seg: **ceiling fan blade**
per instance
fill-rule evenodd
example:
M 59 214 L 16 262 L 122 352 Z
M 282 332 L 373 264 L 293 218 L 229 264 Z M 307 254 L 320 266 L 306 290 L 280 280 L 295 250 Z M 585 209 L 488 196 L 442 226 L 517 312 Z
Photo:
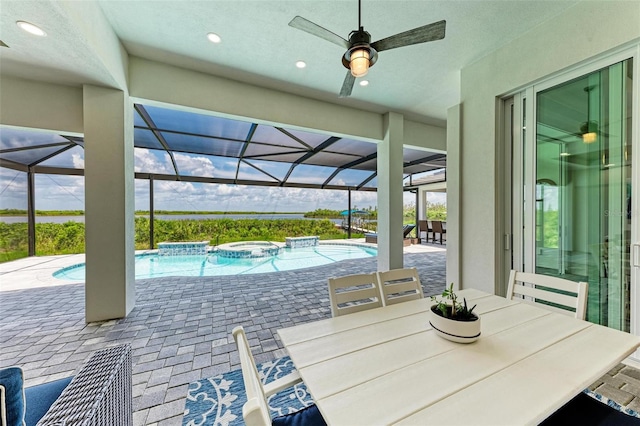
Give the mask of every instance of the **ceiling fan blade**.
M 379 40 L 371 44 L 372 48 L 379 52 L 382 51 L 405 46 L 443 39 L 445 36 L 445 31 L 446 21 L 442 20 L 437 22 L 413 29 Z
M 347 71 L 347 74 L 344 80 L 340 93 L 339 97 L 343 98 L 344 97 L 348 97 L 351 95 L 353 87 L 355 82 L 355 78 L 351 73 L 350 71 Z
M 299 29 L 308 33 L 326 40 L 346 49 L 350 47 L 348 41 L 332 32 L 300 16 L 296 16 L 290 21 L 288 25 L 294 28 Z

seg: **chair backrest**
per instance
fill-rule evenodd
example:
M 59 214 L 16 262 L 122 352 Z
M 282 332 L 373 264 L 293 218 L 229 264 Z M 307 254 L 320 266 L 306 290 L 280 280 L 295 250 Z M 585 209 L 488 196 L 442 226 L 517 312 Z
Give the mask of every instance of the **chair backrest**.
M 384 272 L 378 272 L 378 283 L 380 287 L 383 303 L 386 306 L 410 300 L 420 299 L 424 297 L 423 291 L 416 268 L 407 268 L 405 269 L 396 269 Z
M 328 284 L 332 315 L 334 317 L 383 306 L 376 274 L 373 273 L 369 274 L 358 274 L 328 279 Z
M 403 226 L 403 237 L 407 237 L 407 236 L 415 227 L 415 225 L 413 224 L 408 224 Z
M 418 233 L 425 232 L 430 232 L 430 226 L 427 220 L 419 220 L 418 223 Z
M 234 328 L 232 332 L 238 348 L 242 374 L 247 396 L 247 401 L 243 407 L 243 418 L 247 426 L 267 426 L 272 424 L 266 397 L 253 356 L 245 333 L 243 327 L 239 326 Z
M 432 228 L 434 233 L 443 233 L 443 229 L 442 222 L 440 221 L 434 221 L 436 220 L 432 221 Z
M 556 277 L 549 276 L 512 270 L 509 277 L 509 282 L 506 297 L 508 299 L 517 299 L 563 314 L 573 316 L 579 319 L 585 319 L 588 285 L 586 282 L 576 282 Z

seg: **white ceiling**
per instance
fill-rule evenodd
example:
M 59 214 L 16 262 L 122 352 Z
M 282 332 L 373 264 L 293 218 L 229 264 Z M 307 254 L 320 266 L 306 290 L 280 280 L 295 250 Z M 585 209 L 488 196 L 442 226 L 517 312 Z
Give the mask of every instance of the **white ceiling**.
M 347 70 L 341 64 L 342 51 L 340 47 L 288 26 L 288 22 L 296 15 L 302 16 L 345 38 L 357 27 L 357 0 L 310 1 L 306 0 L 287 1 L 97 0 L 105 17 L 94 15 L 100 9 L 87 7 L 95 0 L 75 2 L 0 0 L 0 39 L 11 47 L 0 49 L 0 74 L 71 85 L 90 84 L 116 85 L 117 78 L 112 75 L 91 39 L 92 31 L 100 32 L 100 25 L 110 25 L 129 54 L 309 97 L 378 112 L 397 111 L 422 122 L 443 124 L 449 107 L 459 102 L 459 81 L 461 69 L 574 5 L 576 1 L 564 0 L 544 1 L 510 0 L 436 1 L 364 0 L 362 6 L 362 24 L 375 41 L 397 33 L 443 19 L 447 21 L 446 36 L 443 40 L 381 52 L 377 62 L 366 78 L 371 82 L 367 88 L 355 85 L 351 98 L 341 99 L 337 96 Z M 18 20 L 25 20 L 41 26 L 49 35 L 45 38 L 38 38 L 25 33 L 14 24 Z M 222 36 L 222 44 L 212 44 L 205 37 L 209 31 Z M 301 71 L 294 66 L 299 59 L 309 64 Z M 85 18 L 79 26 L 77 16 Z

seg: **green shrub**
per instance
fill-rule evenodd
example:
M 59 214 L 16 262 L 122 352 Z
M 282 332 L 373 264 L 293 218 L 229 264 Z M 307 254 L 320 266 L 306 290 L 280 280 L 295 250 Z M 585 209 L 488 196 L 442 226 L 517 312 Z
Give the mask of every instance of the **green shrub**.
M 334 226 L 333 222 L 326 219 L 318 220 L 292 219 L 236 219 L 184 220 L 162 220 L 156 219 L 154 225 L 154 244 L 156 249 L 159 242 L 201 241 L 209 240 L 211 245 L 217 245 L 237 241 L 263 240 L 284 242 L 286 237 L 306 236 L 316 235 L 323 239 L 346 239 L 346 234 Z M 46 255 L 85 253 L 85 224 L 80 222 L 67 222 L 62 224 L 48 223 L 36 223 L 36 255 Z M 0 263 L 27 256 L 28 250 L 27 223 L 6 224 L 0 222 Z M 136 217 L 134 234 L 135 240 L 135 249 L 149 249 L 149 238 L 150 220 L 145 217 Z M 352 234 L 352 238 L 363 237 L 357 234 Z

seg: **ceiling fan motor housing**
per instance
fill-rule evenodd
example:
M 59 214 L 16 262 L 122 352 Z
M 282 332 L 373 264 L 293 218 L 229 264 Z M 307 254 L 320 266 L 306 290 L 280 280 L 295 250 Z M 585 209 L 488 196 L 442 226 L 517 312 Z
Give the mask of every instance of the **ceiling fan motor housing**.
M 351 56 L 354 51 L 360 49 L 366 49 L 369 53 L 369 67 L 373 66 L 377 60 L 378 55 L 377 51 L 370 46 L 371 38 L 370 34 L 361 27 L 358 31 L 353 31 L 350 33 L 349 40 L 350 48 L 345 53 L 342 58 L 342 62 L 344 67 L 349 69 L 350 67 Z

